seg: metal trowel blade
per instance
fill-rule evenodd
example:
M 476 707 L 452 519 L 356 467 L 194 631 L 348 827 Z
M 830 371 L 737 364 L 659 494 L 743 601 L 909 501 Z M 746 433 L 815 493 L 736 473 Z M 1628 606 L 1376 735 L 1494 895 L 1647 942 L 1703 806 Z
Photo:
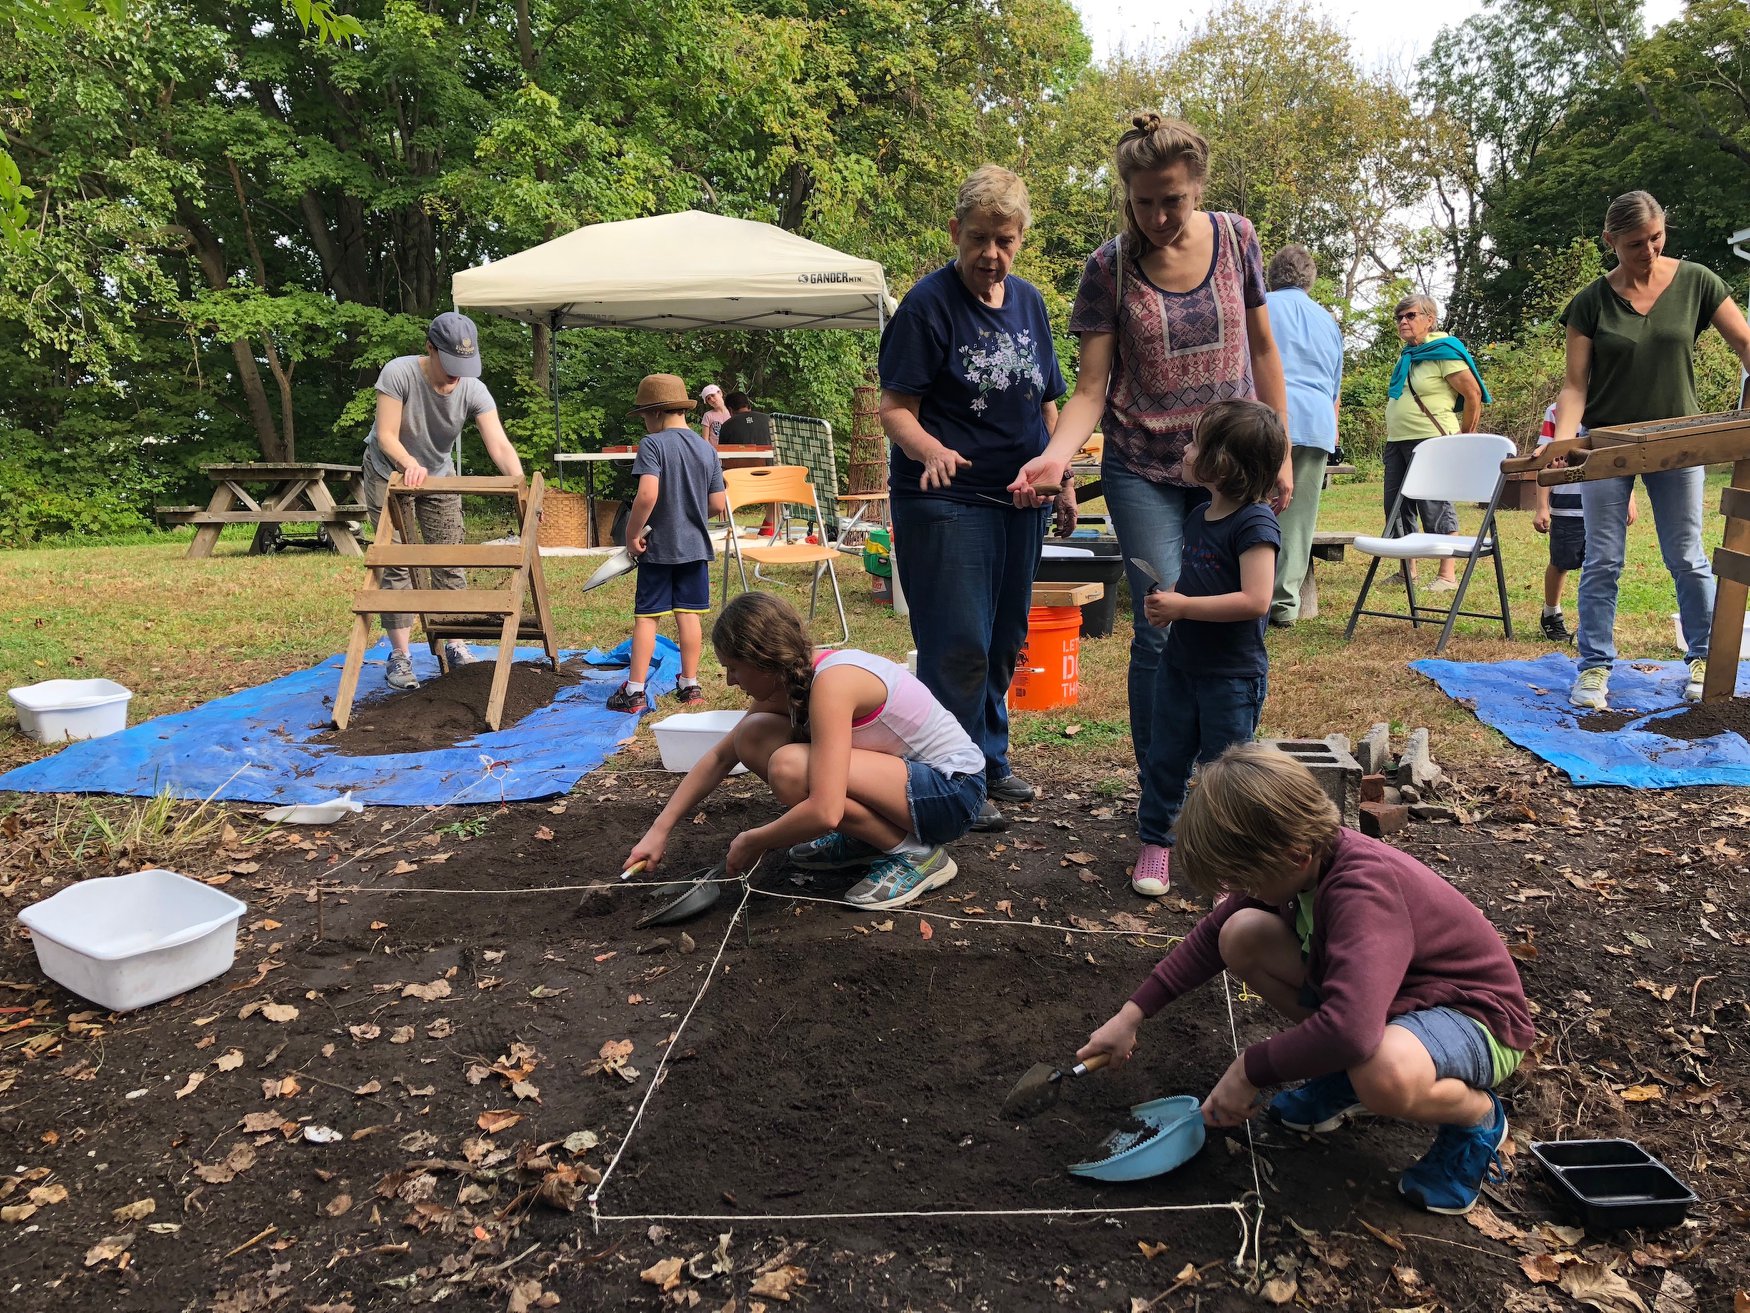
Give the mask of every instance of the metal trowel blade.
M 1062 1072 L 1050 1063 L 1037 1063 L 1016 1083 L 1003 1104 L 1002 1111 L 1006 1117 L 1029 1118 L 1044 1111 L 1056 1102 L 1062 1087 Z

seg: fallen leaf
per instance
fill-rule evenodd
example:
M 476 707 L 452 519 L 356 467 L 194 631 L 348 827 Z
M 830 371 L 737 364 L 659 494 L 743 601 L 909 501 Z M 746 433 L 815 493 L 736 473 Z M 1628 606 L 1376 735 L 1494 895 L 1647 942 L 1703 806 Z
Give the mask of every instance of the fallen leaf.
M 1559 1282 L 1561 1275 L 1561 1266 L 1550 1256 L 1546 1254 L 1527 1255 L 1520 1258 L 1519 1265 L 1526 1278 L 1534 1283 L 1545 1284 Z
M 244 1053 L 238 1049 L 231 1049 L 213 1061 L 217 1072 L 227 1072 L 238 1068 L 244 1063 Z
M 378 1025 L 367 1023 L 366 1024 L 354 1025 L 348 1027 L 349 1032 L 355 1040 L 363 1042 L 377 1039 L 381 1034 L 381 1029 Z
M 1690 1283 L 1676 1272 L 1666 1270 L 1653 1306 L 1653 1313 L 1695 1313 L 1698 1307 L 1696 1291 Z
M 197 1165 L 194 1169 L 194 1174 L 210 1184 L 225 1184 L 255 1164 L 257 1157 L 255 1150 L 250 1146 L 242 1143 L 233 1146 L 223 1161 L 218 1163 Z
M 415 1037 L 415 1028 L 411 1025 L 398 1027 L 391 1031 L 389 1038 L 390 1044 L 399 1045 L 410 1043 Z
M 1560 1288 L 1573 1299 L 1606 1313 L 1647 1313 L 1647 1305 L 1623 1277 L 1606 1265 L 1582 1261 L 1569 1265 L 1561 1274 Z
M 569 987 L 553 988 L 543 985 L 539 985 L 529 991 L 529 998 L 544 999 L 558 997 L 568 992 Z
M 31 1203 L 40 1207 L 63 1203 L 68 1197 L 68 1190 L 64 1185 L 53 1184 L 33 1188 L 28 1193 L 28 1198 Z
M 142 1220 L 155 1212 L 156 1206 L 155 1199 L 146 1198 L 117 1208 L 112 1211 L 112 1219 L 118 1223 L 126 1224 Z
M 498 1110 L 481 1113 L 475 1124 L 487 1134 L 496 1134 L 513 1126 L 522 1120 L 522 1115 L 508 1110 Z
M 283 1024 L 294 1020 L 300 1015 L 298 1007 L 288 1004 L 269 1003 L 261 1008 L 261 1015 L 271 1022 Z
M 91 1267 L 99 1263 L 118 1259 L 126 1253 L 134 1238 L 133 1232 L 122 1235 L 104 1238 L 90 1248 L 85 1255 L 84 1266 Z
M 894 922 L 890 919 L 882 922 L 874 923 L 872 928 L 878 932 L 889 933 L 894 929 Z
M 351 1209 L 353 1201 L 349 1194 L 341 1193 L 324 1206 L 324 1211 L 328 1217 L 338 1217 L 343 1215 Z
M 450 996 L 451 988 L 448 979 L 440 978 L 428 984 L 407 984 L 402 991 L 401 997 L 413 997 L 425 1001 L 433 1001 Z
M 1401 1253 L 1407 1252 L 1407 1248 L 1398 1237 L 1384 1231 L 1363 1219 L 1357 1218 L 1361 1226 L 1377 1239 L 1395 1251 Z
M 535 832 L 533 837 L 537 840 L 542 841 L 550 841 L 554 839 L 555 835 L 551 828 L 545 825 L 541 825 Z
M 1298 1292 L 1298 1284 L 1293 1276 L 1273 1278 L 1265 1282 L 1260 1292 L 1265 1300 L 1273 1304 L 1282 1305 L 1291 1302 Z
M 1620 1091 L 1620 1096 L 1624 1102 L 1634 1103 L 1661 1100 L 1664 1096 L 1664 1091 L 1662 1087 L 1655 1084 L 1641 1084 L 1628 1087 Z
M 396 865 L 389 873 L 396 876 L 410 874 L 416 872 L 418 868 L 417 864 L 404 860 L 399 860 Z
M 1524 1232 L 1516 1226 L 1502 1219 L 1486 1205 L 1479 1203 L 1468 1213 L 1464 1215 L 1464 1220 L 1486 1237 L 1499 1241 L 1510 1242 L 1524 1238 Z
M 934 931 L 930 923 L 926 920 L 920 919 L 919 923 L 919 932 L 922 939 L 927 941 L 933 938 Z
M 450 1037 L 454 1032 L 454 1026 L 448 1018 L 440 1018 L 426 1026 L 426 1034 L 429 1039 L 442 1039 Z
M 242 1118 L 241 1127 L 246 1133 L 258 1133 L 278 1129 L 284 1120 L 283 1115 L 275 1111 L 249 1113 Z M 277 1091 L 277 1082 L 274 1083 Z
M 581 1154 L 594 1147 L 599 1143 L 599 1136 L 592 1130 L 580 1130 L 572 1133 L 565 1138 L 561 1145 L 572 1154 Z
M 1060 865 L 1073 864 L 1079 866 L 1087 866 L 1095 859 L 1093 854 L 1081 851 L 1077 851 L 1064 854 Z
M 190 1073 L 185 1084 L 175 1092 L 175 1098 L 179 1100 L 194 1092 L 206 1078 L 206 1074 L 203 1070 Z
M 1141 1251 L 1147 1259 L 1151 1260 L 1168 1251 L 1169 1247 L 1166 1243 L 1152 1244 L 1146 1241 L 1139 1241 L 1138 1244 Z
M 374 1078 L 353 1090 L 354 1095 L 366 1096 L 378 1093 L 382 1088 L 381 1082 Z
M 37 1205 L 27 1204 L 0 1206 L 0 1222 L 15 1224 L 26 1221 L 38 1211 Z
M 672 1290 L 680 1284 L 682 1261 L 679 1257 L 671 1257 L 660 1261 L 641 1271 L 640 1276 L 644 1282 L 657 1286 L 664 1291 Z
M 775 1298 L 787 1302 L 791 1297 L 792 1288 L 807 1284 L 807 1274 L 805 1270 L 793 1265 L 785 1265 L 765 1272 L 758 1277 L 750 1288 L 750 1294 Z
M 684 955 L 693 954 L 697 948 L 696 941 L 687 933 L 683 931 L 679 935 L 677 947 L 679 952 Z
M 1013 907 L 1012 900 L 1005 899 L 999 901 L 994 905 L 997 912 L 1005 916 L 1012 916 L 1013 912 Z

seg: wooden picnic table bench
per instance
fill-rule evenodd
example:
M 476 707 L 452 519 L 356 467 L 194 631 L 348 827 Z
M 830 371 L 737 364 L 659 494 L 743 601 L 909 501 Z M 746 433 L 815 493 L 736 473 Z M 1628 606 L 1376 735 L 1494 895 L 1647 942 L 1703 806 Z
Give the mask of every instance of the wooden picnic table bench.
M 185 559 L 210 557 L 224 526 L 231 524 L 257 525 L 249 554 L 264 554 L 292 544 L 330 547 L 341 555 L 360 556 L 363 552 L 355 532 L 355 522 L 364 519 L 361 466 L 316 462 L 249 462 L 205 464 L 202 469 L 215 486 L 207 506 L 157 506 L 156 517 L 164 524 L 192 524 L 198 529 Z M 317 524 L 317 533 L 310 539 L 288 539 L 281 532 L 285 524 Z M 345 500 L 338 503 L 329 482 L 337 482 Z

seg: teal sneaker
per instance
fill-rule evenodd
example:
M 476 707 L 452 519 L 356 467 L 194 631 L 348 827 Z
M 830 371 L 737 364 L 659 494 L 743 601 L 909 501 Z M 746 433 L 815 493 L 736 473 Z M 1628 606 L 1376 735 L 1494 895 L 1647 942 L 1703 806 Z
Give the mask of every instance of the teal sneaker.
M 1485 1091 L 1492 1102 L 1492 1117 L 1477 1127 L 1441 1125 L 1431 1149 L 1400 1176 L 1399 1191 L 1405 1198 L 1430 1212 L 1447 1215 L 1463 1215 L 1476 1204 L 1484 1181 L 1498 1182 L 1506 1178 L 1498 1153 L 1508 1138 L 1508 1121 L 1503 1104 L 1491 1091 Z
M 939 845 L 926 854 L 912 856 L 888 855 L 870 870 L 867 876 L 843 895 L 844 901 L 852 906 L 868 909 L 884 909 L 904 906 L 926 893 L 951 881 L 957 872 L 957 865 Z
M 1364 1110 L 1346 1071 L 1312 1079 L 1296 1089 L 1279 1092 L 1271 1101 L 1266 1112 L 1270 1119 L 1289 1129 L 1306 1133 L 1322 1134 L 1334 1130 L 1356 1113 Z
M 831 870 L 868 865 L 880 859 L 885 854 L 872 846 L 835 830 L 815 839 L 792 847 L 788 851 L 788 859 L 792 865 L 805 870 Z

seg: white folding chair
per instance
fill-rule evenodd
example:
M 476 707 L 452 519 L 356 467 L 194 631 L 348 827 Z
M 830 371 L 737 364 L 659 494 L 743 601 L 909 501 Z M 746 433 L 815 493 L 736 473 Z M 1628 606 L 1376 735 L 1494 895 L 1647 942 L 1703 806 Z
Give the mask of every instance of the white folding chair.
M 1514 637 L 1495 517 L 1505 480 L 1500 463 L 1518 454 L 1516 444 L 1506 437 L 1489 434 L 1462 433 L 1426 439 L 1415 450 L 1402 489 L 1388 515 L 1382 537 L 1357 536 L 1352 546 L 1373 558 L 1345 631 L 1345 639 L 1352 638 L 1360 615 L 1408 621 L 1417 628 L 1445 612 L 1444 626 L 1435 650 L 1437 656 L 1445 650 L 1458 616 L 1499 620 L 1509 641 Z M 1390 536 L 1406 501 L 1425 500 L 1484 504 L 1483 518 L 1475 535 L 1418 533 Z M 1409 565 L 1414 560 L 1456 558 L 1466 557 L 1466 567 L 1448 608 L 1418 604 Z M 1405 579 L 1408 613 L 1367 610 L 1365 605 L 1383 559 L 1397 561 Z M 1499 605 L 1498 613 L 1464 611 L 1462 606 L 1479 558 L 1493 558 Z

